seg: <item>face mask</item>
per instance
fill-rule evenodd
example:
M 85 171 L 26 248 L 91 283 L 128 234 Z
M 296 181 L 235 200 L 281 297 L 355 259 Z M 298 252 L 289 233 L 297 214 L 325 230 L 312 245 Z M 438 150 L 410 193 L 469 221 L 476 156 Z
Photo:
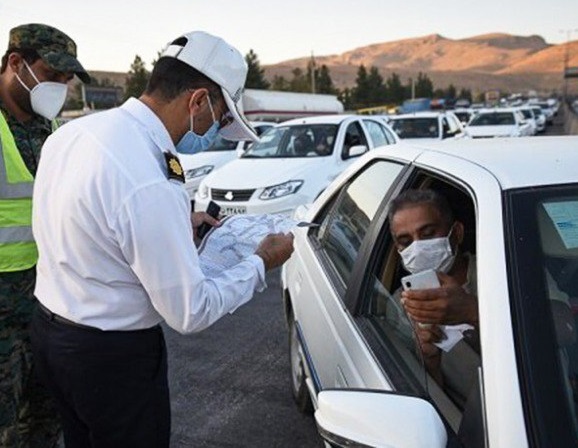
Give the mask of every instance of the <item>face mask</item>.
M 456 256 L 453 252 L 450 242 L 450 237 L 452 230 L 451 230 L 447 237 L 418 240 L 414 241 L 411 245 L 399 252 L 402 258 L 402 262 L 405 268 L 413 274 L 421 272 L 430 269 L 444 273 L 448 272 L 454 264 Z
M 190 130 L 185 133 L 185 134 L 176 145 L 176 152 L 184 154 L 194 154 L 205 150 L 211 146 L 217 138 L 219 130 L 219 122 L 216 121 L 210 99 L 208 96 L 208 102 L 211 112 L 213 120 L 213 123 L 209 129 L 201 136 L 195 133 L 193 129 L 193 116 L 190 114 Z
M 24 61 L 25 65 L 32 76 L 37 83 L 32 89 L 28 88 L 18 75 L 15 75 L 21 84 L 30 94 L 31 107 L 35 113 L 49 120 L 54 119 L 58 114 L 62 108 L 65 102 L 67 93 L 67 85 L 55 82 L 40 82 L 31 69 L 28 64 Z

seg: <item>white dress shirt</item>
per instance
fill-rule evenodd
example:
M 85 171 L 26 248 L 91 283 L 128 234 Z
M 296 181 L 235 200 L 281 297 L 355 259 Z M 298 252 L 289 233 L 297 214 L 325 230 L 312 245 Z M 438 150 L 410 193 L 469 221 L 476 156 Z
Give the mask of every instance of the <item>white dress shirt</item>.
M 168 179 L 164 151 L 177 152 L 165 126 L 150 109 L 137 99 L 130 99 L 121 107 L 74 120 L 59 128 L 45 143 L 35 182 L 33 201 L 33 230 L 39 251 L 35 294 L 43 305 L 55 313 L 72 321 L 106 330 L 131 330 L 149 328 L 164 320 L 173 328 L 182 333 L 200 331 L 250 299 L 256 290 L 265 288 L 263 260 L 254 254 L 217 277 L 206 278 L 200 269 L 197 251 L 193 243 L 190 201 L 182 183 Z

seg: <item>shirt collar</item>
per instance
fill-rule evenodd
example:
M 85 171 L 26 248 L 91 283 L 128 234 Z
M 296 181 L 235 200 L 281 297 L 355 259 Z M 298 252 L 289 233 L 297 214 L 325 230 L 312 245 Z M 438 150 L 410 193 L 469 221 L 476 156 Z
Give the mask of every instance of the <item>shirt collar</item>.
M 168 151 L 176 155 L 176 151 L 175 146 L 165 126 L 158 116 L 145 104 L 141 101 L 135 98 L 129 98 L 120 108 L 130 114 L 144 128 L 151 138 L 162 152 Z

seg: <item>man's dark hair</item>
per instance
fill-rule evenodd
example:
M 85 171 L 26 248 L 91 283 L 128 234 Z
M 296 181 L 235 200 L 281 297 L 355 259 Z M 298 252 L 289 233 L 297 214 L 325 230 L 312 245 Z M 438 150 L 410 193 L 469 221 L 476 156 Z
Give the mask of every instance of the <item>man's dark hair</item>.
M 185 63 L 173 57 L 161 57 L 156 63 L 149 79 L 145 92 L 148 95 L 157 95 L 166 101 L 171 101 L 184 92 L 188 90 L 202 88 L 207 88 L 209 92 L 211 99 L 215 101 L 222 97 L 221 89 L 216 83 L 197 70 Z
M 8 58 L 11 53 L 19 53 L 22 57 L 29 65 L 33 64 L 36 60 L 40 59 L 40 56 L 35 49 L 21 49 L 9 48 L 3 56 L 1 61 L 0 72 L 1 74 L 7 69 Z
M 446 225 L 451 226 L 454 221 L 454 214 L 446 198 L 435 190 L 427 189 L 417 190 L 419 189 L 410 189 L 403 192 L 392 201 L 388 214 L 389 221 L 391 222 L 396 213 L 401 210 L 422 204 L 429 204 L 439 211 L 440 215 L 444 221 Z

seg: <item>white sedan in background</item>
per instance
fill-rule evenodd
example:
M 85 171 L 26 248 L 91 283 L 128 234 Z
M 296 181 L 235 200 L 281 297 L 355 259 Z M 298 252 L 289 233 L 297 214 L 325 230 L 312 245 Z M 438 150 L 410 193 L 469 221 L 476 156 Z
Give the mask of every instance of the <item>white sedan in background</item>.
M 469 123 L 466 127 L 466 133 L 473 138 L 513 137 L 533 136 L 532 126 L 524 118 L 521 112 L 516 108 L 496 108 L 494 109 L 485 109 L 479 110 L 475 117 Z
M 303 411 L 314 409 L 320 434 L 331 446 L 508 448 L 539 447 L 575 447 L 578 442 L 578 262 L 578 136 L 569 137 L 457 140 L 428 145 L 402 143 L 370 152 L 345 171 L 311 206 L 298 208 L 295 218 L 316 223 L 317 227 L 295 229 L 295 253 L 282 268 L 282 288 L 289 330 L 292 388 L 297 405 Z M 435 189 L 448 199 L 457 219 L 464 223 L 465 233 L 461 249 L 477 258 L 471 276 L 477 278 L 478 326 L 441 356 L 442 376 L 433 378 L 424 365 L 414 324 L 407 316 L 396 295 L 403 275 L 399 254 L 390 234 L 388 212 L 392 198 L 408 189 Z
M 421 143 L 439 141 L 450 138 L 462 138 L 466 136 L 463 125 L 456 115 L 450 111 L 441 112 L 433 111 L 426 111 L 399 115 L 390 117 L 390 124 L 401 140 L 410 141 L 418 141 Z
M 270 129 L 261 136 L 261 141 L 252 145 L 241 157 L 230 162 L 210 174 L 202 181 L 195 197 L 195 211 L 205 211 L 211 199 L 221 206 L 221 213 L 227 215 L 249 213 L 276 213 L 291 214 L 297 206 L 313 201 L 340 173 L 360 156 L 375 147 L 398 142 L 394 132 L 380 119 L 350 115 L 332 115 L 289 120 Z
M 250 144 L 250 141 L 229 141 L 219 136 L 211 146 L 204 151 L 194 154 L 180 154 L 179 158 L 182 164 L 185 176 L 185 187 L 191 199 L 193 199 L 203 178 L 211 172 L 243 154 Z M 276 124 L 275 123 L 263 122 L 250 122 L 258 136 Z

